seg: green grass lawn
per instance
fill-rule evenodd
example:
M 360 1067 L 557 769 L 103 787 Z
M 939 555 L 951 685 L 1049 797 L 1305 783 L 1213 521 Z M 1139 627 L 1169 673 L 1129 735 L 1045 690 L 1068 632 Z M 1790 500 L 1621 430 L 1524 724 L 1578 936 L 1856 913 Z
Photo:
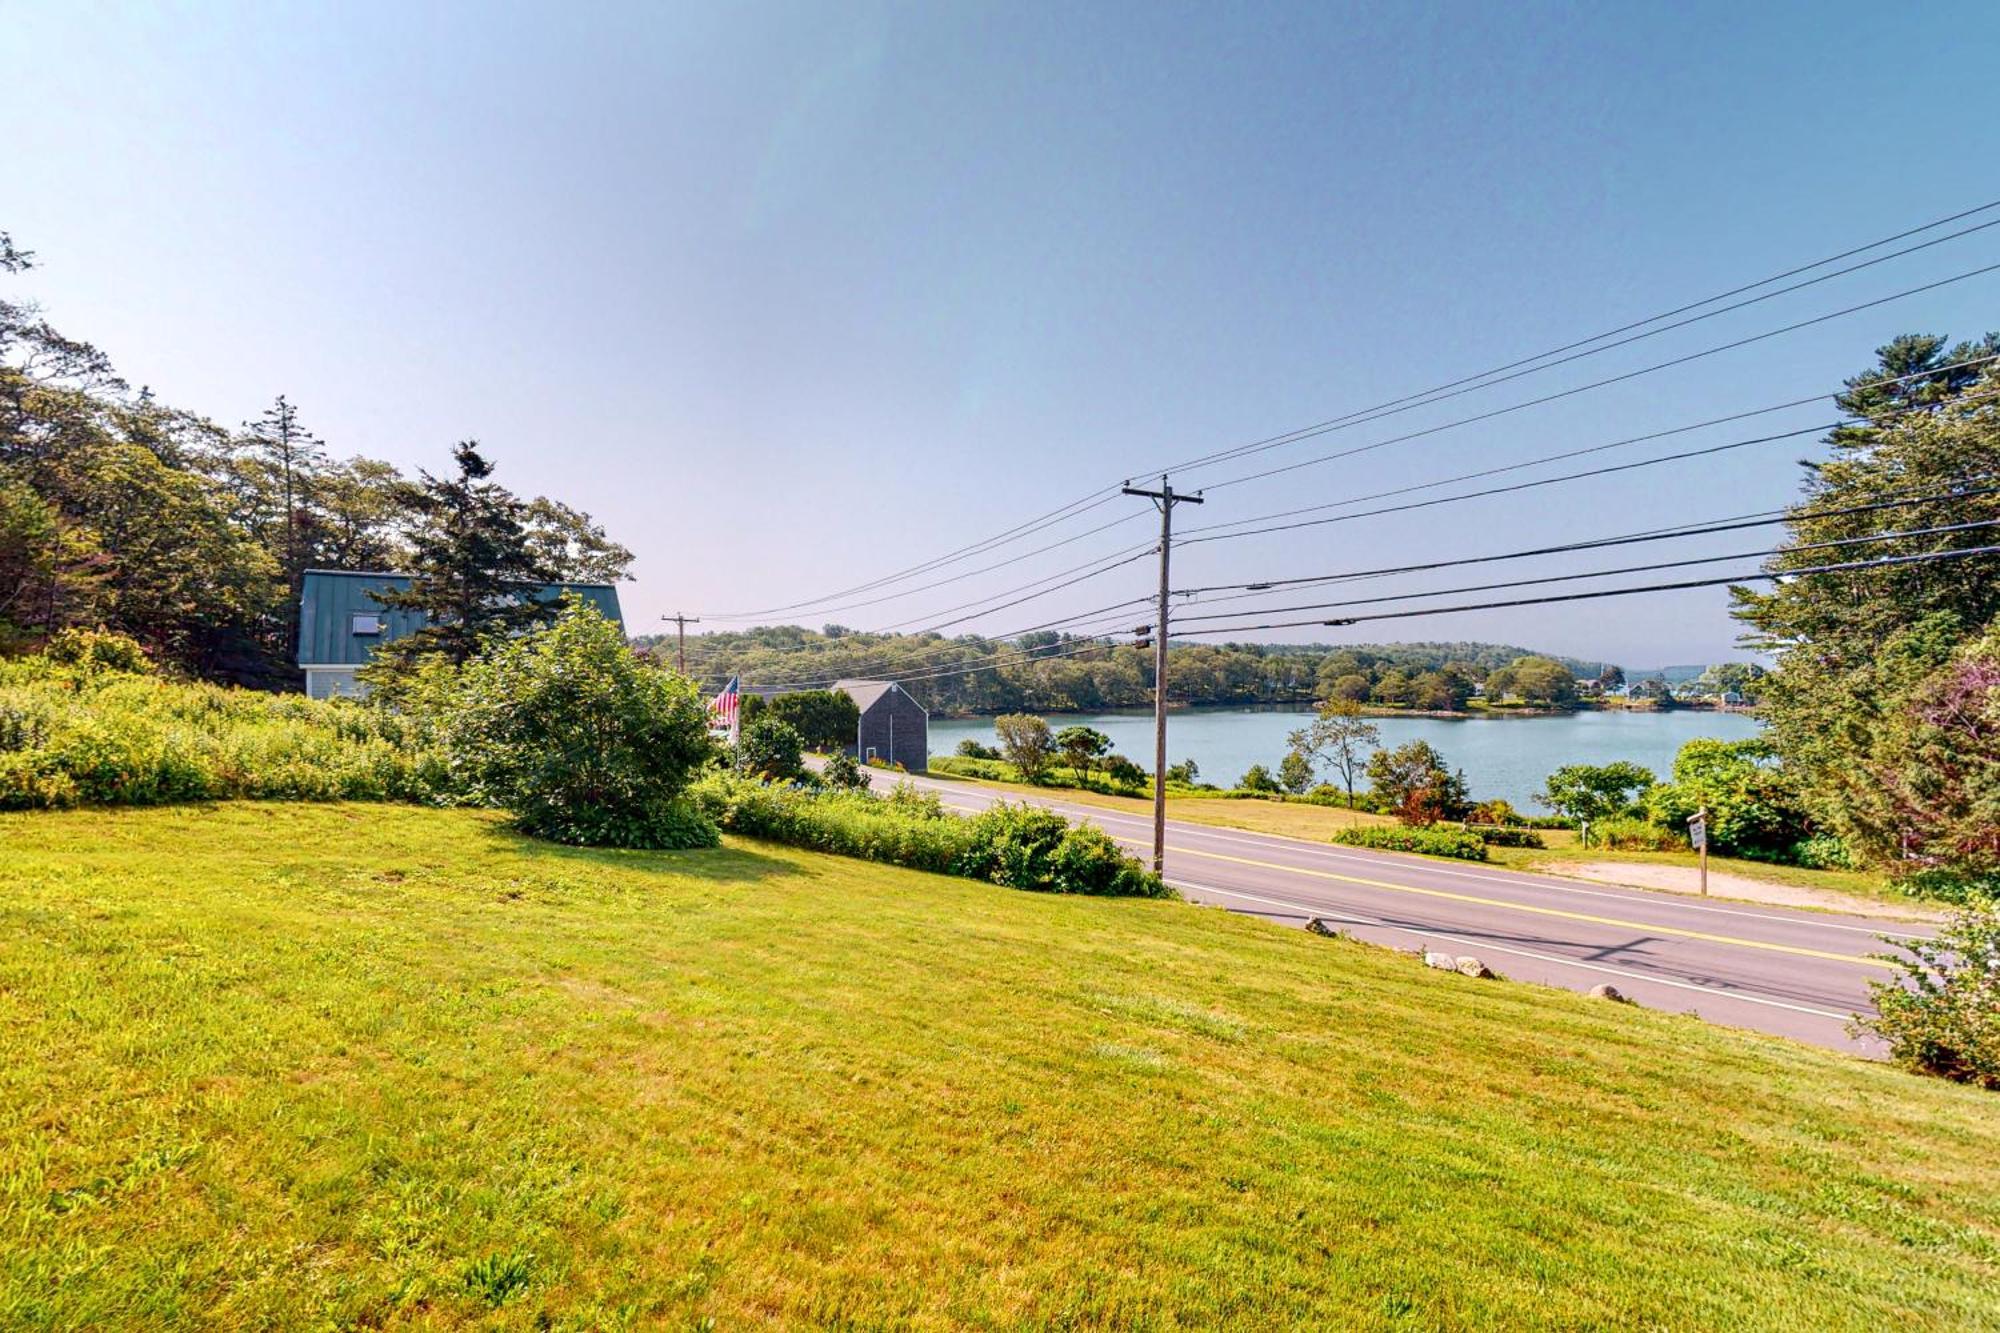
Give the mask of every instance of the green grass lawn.
M 740 842 L 706 854 L 588 853 L 523 842 L 489 815 L 401 807 L 245 805 L 0 817 L 0 1328 L 932 1326 L 2000 1328 L 2000 1099 L 1838 1055 L 1555 991 L 1428 972 L 1407 957 L 1177 903 L 1055 898 Z

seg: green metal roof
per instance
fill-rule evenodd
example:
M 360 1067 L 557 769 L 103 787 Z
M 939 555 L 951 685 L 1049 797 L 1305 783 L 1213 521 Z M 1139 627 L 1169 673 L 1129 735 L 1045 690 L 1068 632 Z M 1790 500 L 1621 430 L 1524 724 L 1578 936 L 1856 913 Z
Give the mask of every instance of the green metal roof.
M 299 666 L 356 666 L 367 662 L 376 646 L 412 633 L 427 621 L 424 613 L 384 608 L 372 595 L 374 589 L 406 589 L 412 581 L 408 575 L 384 572 L 309 570 L 304 574 L 300 613 Z M 546 585 L 536 595 L 548 601 L 572 591 L 610 620 L 623 625 L 616 589 L 609 585 Z M 382 617 L 381 634 L 355 635 L 352 620 L 357 613 Z

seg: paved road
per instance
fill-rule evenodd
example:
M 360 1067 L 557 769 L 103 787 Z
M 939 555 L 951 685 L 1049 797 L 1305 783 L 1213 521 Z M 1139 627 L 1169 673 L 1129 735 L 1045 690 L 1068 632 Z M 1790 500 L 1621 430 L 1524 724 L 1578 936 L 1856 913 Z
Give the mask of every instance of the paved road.
M 1924 929 L 1911 923 L 1716 901 L 1352 848 L 1170 820 L 1165 875 L 1187 898 L 1301 927 L 1315 917 L 1374 943 L 1475 955 L 1506 976 L 1584 991 L 1607 981 L 1639 1003 L 1849 1051 L 1874 1051 L 1844 1031 L 1850 1015 L 1870 1008 L 1866 982 L 1889 974 L 1865 956 L 1885 948 L 1880 935 L 1909 936 Z M 1002 792 L 961 782 L 911 779 L 963 812 L 1000 800 L 1026 799 L 1098 825 L 1136 851 L 1150 854 L 1151 820 L 1038 793 Z

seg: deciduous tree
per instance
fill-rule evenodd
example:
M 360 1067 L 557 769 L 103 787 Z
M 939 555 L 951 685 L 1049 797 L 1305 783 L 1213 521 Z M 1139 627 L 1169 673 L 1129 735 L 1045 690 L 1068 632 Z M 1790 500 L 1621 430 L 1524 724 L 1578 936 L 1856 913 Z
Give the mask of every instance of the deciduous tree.
M 1351 808 L 1354 800 L 1355 779 L 1366 766 L 1369 751 L 1380 742 L 1380 730 L 1362 716 L 1359 705 L 1351 700 L 1336 697 L 1321 705 L 1312 724 L 1289 734 L 1289 748 L 1310 768 L 1329 762 L 1342 778 Z

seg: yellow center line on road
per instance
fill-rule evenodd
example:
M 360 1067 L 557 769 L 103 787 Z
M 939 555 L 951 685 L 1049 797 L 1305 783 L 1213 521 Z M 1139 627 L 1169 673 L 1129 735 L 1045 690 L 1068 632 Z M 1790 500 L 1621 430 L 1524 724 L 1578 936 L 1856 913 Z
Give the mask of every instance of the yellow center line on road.
M 1200 850 L 1170 846 L 1165 850 L 1176 855 L 1194 856 L 1271 870 L 1445 900 L 1500 908 L 1520 912 L 1644 931 L 1700 941 L 1885 968 L 1884 962 L 1868 957 L 1577 912 L 1443 890 L 1384 881 Z
M 1875 958 L 1590 914 L 1444 890 L 1390 882 L 1185 847 L 1168 846 L 1167 851 L 1177 855 L 1194 856 L 1282 872 L 1381 889 L 1558 918 L 1619 927 L 1744 948 L 1750 948 L 1887 969 L 1889 965 Z M 1144 849 L 1138 839 L 1112 834 L 1114 840 Z

